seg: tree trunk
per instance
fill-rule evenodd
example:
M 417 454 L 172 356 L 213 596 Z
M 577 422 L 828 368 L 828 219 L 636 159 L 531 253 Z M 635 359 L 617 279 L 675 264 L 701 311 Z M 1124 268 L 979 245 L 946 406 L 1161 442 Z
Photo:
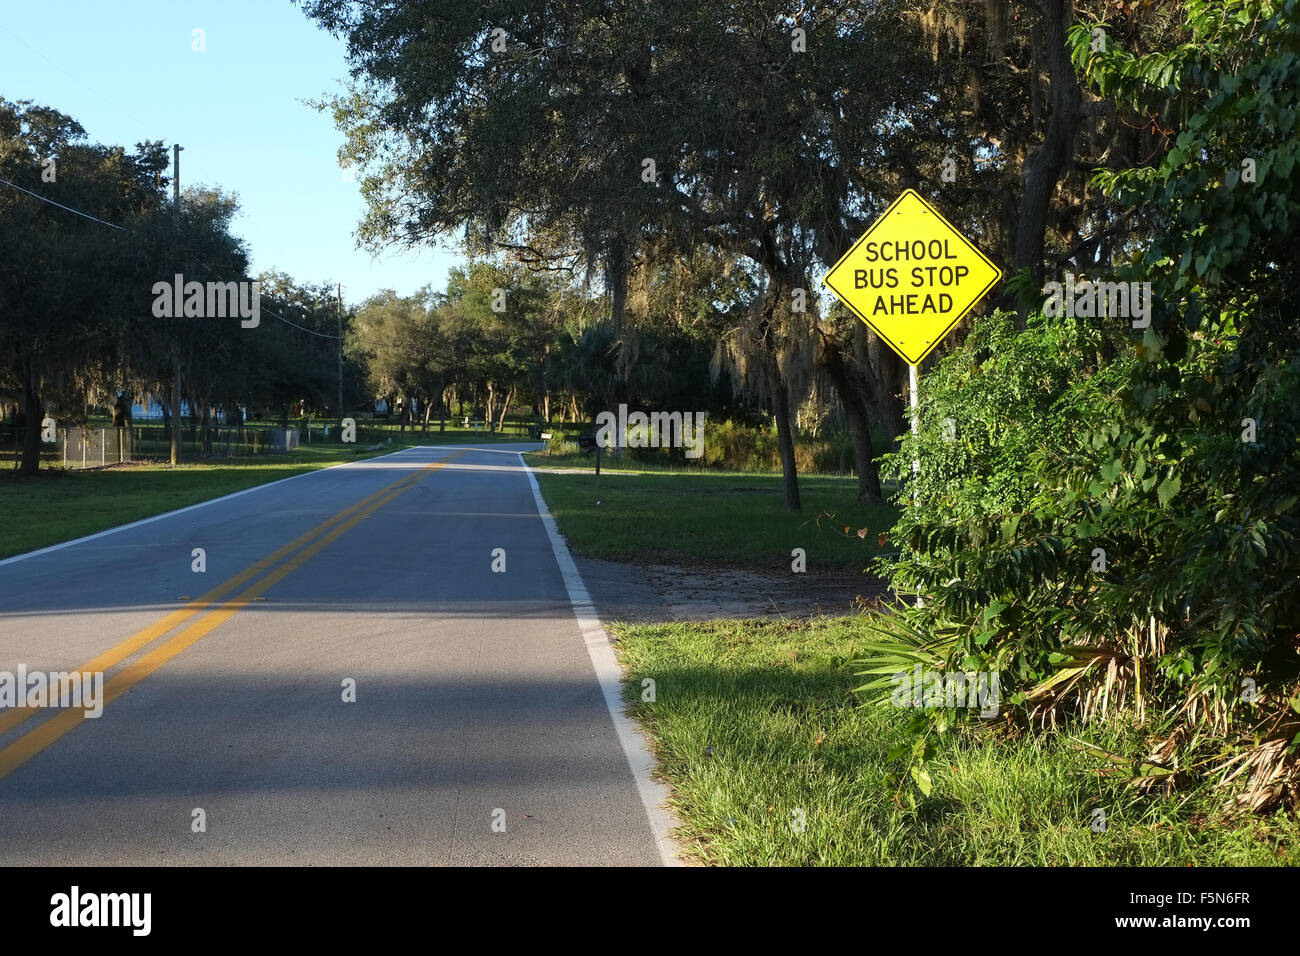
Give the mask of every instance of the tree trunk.
M 870 386 L 861 372 L 855 372 L 846 362 L 839 343 L 832 339 L 824 339 L 819 363 L 829 376 L 843 405 L 853 448 L 855 470 L 858 478 L 858 501 L 880 501 L 882 494 L 871 439 L 867 404 Z
M 171 384 L 171 425 L 170 462 L 173 467 L 181 462 L 181 406 L 180 383 L 180 361 L 178 356 L 173 356 L 173 376 Z
M 616 337 L 621 334 L 625 314 L 628 283 L 627 266 L 627 250 L 624 242 L 620 237 L 611 243 L 607 261 L 607 285 L 611 292 L 611 306 L 613 329 Z
M 501 412 L 497 424 L 496 430 L 499 434 L 504 426 L 504 420 L 507 414 L 515 393 L 513 385 L 508 391 L 501 408 Z
M 785 504 L 788 510 L 799 512 L 801 508 L 788 384 L 781 370 L 779 360 L 779 315 L 788 308 L 794 283 L 782 263 L 774 236 L 769 230 L 762 238 L 764 256 L 762 264 L 768 278 L 761 319 L 756 336 L 769 398 L 777 428 L 782 469 Z
M 431 401 L 425 401 L 425 410 L 422 423 L 421 432 L 422 436 L 427 435 L 429 422 L 432 414 L 433 404 Z
M 1022 169 L 1023 190 L 1013 247 L 1013 267 L 1017 270 L 1029 266 L 1035 283 L 1041 286 L 1044 278 L 1043 253 L 1048 212 L 1056 187 L 1068 168 L 1074 154 L 1076 133 L 1082 117 L 1082 96 L 1066 43 L 1071 0 L 1042 0 L 1040 25 L 1050 83 L 1050 115 L 1044 140 L 1026 159 Z M 1027 316 L 1021 311 L 1016 325 L 1024 329 Z
M 112 419 L 114 428 L 130 427 L 130 416 L 131 402 L 123 390 L 119 395 L 113 407 L 113 415 Z
M 22 458 L 20 474 L 29 476 L 37 474 L 39 468 L 41 441 L 41 424 L 44 418 L 45 406 L 40 394 L 40 389 L 32 358 L 29 354 L 24 365 L 24 382 L 22 406 L 25 425 L 22 448 Z
M 865 343 L 864 354 L 877 415 L 888 438 L 894 442 L 909 428 L 904 413 L 905 406 L 902 396 L 902 374 L 904 366 L 898 355 L 874 334 L 870 332 Z
M 201 429 L 202 437 L 202 453 L 203 457 L 211 457 L 212 453 L 211 422 L 211 408 L 206 397 L 204 398 Z
M 778 435 L 778 443 L 782 464 L 784 497 L 787 509 L 797 512 L 802 510 L 797 478 L 797 467 L 791 423 L 789 389 L 781 375 L 775 354 L 769 354 L 764 358 Z

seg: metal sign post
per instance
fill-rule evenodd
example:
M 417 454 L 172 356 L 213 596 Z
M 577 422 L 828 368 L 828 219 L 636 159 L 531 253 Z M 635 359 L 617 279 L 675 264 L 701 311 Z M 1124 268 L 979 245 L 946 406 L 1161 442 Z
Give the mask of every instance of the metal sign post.
M 911 429 L 914 440 L 918 439 L 919 433 L 918 386 L 918 365 L 909 363 L 909 387 L 911 418 Z M 919 476 L 919 457 L 914 457 L 912 464 L 913 477 Z M 915 606 L 919 608 L 923 606 L 923 598 L 918 594 L 916 598 Z M 913 503 L 915 507 L 915 492 L 913 492 Z
M 919 435 L 918 388 L 918 366 L 914 364 L 909 364 L 909 386 L 911 417 L 911 430 L 915 440 Z M 919 474 L 919 458 L 913 458 L 912 469 L 914 475 Z

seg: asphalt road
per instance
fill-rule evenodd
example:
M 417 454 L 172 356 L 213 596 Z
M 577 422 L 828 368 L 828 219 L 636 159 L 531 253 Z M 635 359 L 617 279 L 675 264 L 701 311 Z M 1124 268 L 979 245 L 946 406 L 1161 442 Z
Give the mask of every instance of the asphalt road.
M 105 705 L 98 719 L 79 708 L 0 709 L 0 864 L 658 865 L 667 843 L 630 764 L 638 761 L 607 704 L 610 671 L 601 687 L 599 654 L 609 654 L 589 607 L 575 609 L 566 580 L 516 448 L 422 448 L 317 472 L 0 566 L 0 673 L 103 670 Z M 497 548 L 504 549 L 505 572 L 492 571 Z M 196 548 L 204 549 L 205 572 L 194 571 Z

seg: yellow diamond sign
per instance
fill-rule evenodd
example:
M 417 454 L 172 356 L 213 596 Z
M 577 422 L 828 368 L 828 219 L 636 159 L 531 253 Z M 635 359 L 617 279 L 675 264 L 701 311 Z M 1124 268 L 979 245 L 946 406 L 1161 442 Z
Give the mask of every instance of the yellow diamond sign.
M 908 363 L 917 366 L 985 294 L 1001 279 L 1001 271 L 921 196 L 909 188 L 888 208 L 826 275 L 823 283 Z

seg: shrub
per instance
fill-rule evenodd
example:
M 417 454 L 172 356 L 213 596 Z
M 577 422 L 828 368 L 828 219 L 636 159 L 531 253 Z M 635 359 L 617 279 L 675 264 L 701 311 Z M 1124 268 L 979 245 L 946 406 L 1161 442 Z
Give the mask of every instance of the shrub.
M 1119 49 L 1091 53 L 1082 24 L 1071 31 L 1076 61 L 1101 92 L 1132 108 L 1158 110 L 1183 132 L 1158 168 L 1098 172 L 1095 181 L 1160 225 L 1149 249 L 1115 277 L 1152 283 L 1153 314 L 1138 342 L 1125 321 L 1033 319 L 1018 336 L 1002 315 L 982 322 L 970 342 L 923 377 L 920 436 L 905 436 L 892 467 L 920 456 L 922 473 L 904 489 L 910 504 L 893 531 L 900 557 L 886 570 L 900 587 L 920 590 L 926 604 L 874 625 L 879 637 L 862 671 L 877 676 L 907 654 L 937 656 L 951 667 L 1001 672 L 1023 714 L 1041 726 L 1120 714 L 1161 728 L 1140 779 L 1169 785 L 1191 770 L 1219 782 L 1246 781 L 1237 805 L 1260 810 L 1297 801 L 1300 790 L 1300 507 L 1300 333 L 1292 311 L 1300 285 L 1294 253 L 1300 203 L 1292 170 L 1300 164 L 1300 142 L 1294 134 L 1300 77 L 1300 34 L 1293 0 L 1192 1 L 1186 6 L 1193 37 L 1182 48 L 1137 59 Z M 924 759 L 927 736 L 952 726 L 955 713 L 937 712 L 916 724 L 915 756 Z M 1239 183 L 1240 156 L 1252 157 L 1257 177 L 1247 190 Z M 957 425 L 953 443 L 939 433 L 945 416 Z

